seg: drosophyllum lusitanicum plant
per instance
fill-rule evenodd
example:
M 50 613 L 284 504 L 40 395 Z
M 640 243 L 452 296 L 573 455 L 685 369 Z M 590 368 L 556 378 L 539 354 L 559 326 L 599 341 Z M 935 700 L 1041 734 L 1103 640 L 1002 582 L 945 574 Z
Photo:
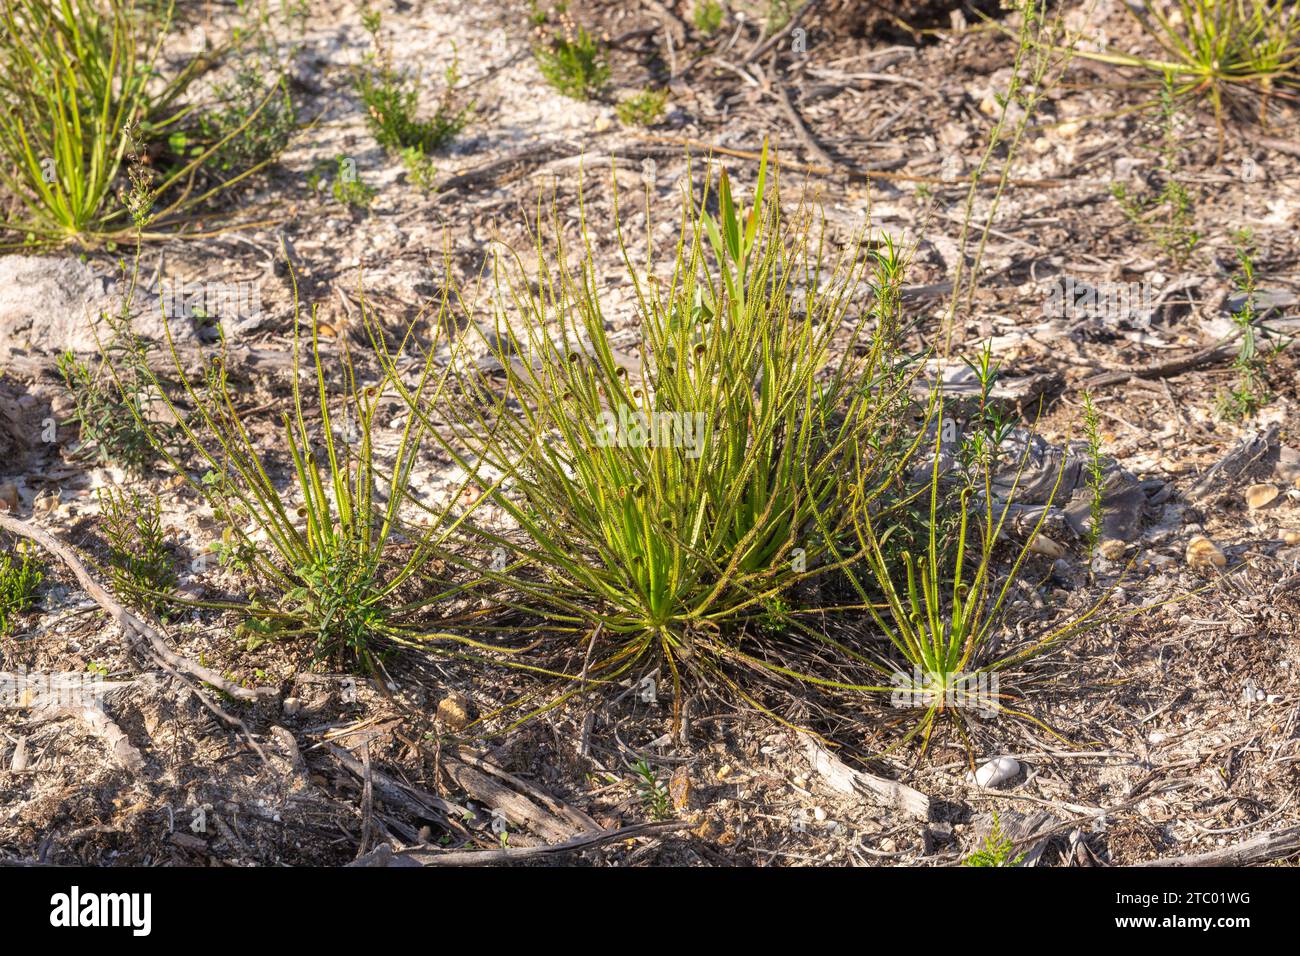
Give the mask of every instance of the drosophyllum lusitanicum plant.
M 507 569 L 477 568 L 499 590 L 495 599 L 534 618 L 527 632 L 540 670 L 565 675 L 570 685 L 542 706 L 552 706 L 594 682 L 623 683 L 666 672 L 677 702 L 685 679 L 723 687 L 762 708 L 739 675 L 756 673 L 877 699 L 897 693 L 899 671 L 921 672 L 920 707 L 904 740 L 921 731 L 926 743 L 943 716 L 966 717 L 947 706 L 971 682 L 1023 665 L 1092 624 L 1099 605 L 1024 642 L 1002 642 L 1007 602 L 1042 522 L 1000 564 L 996 557 L 1016 490 L 997 502 L 992 486 L 1006 423 L 984 435 L 996 370 L 984 354 L 982 411 L 962 473 L 954 475 L 927 438 L 945 415 L 942 393 L 916 404 L 908 395 L 919 366 L 899 345 L 905 256 L 886 238 L 866 244 L 860 234 L 836 252 L 810 203 L 785 212 L 764 155 L 749 203 L 738 197 L 725 171 L 700 195 L 689 194 L 669 269 L 634 254 L 619 226 L 615 234 L 636 310 L 634 341 L 619 348 L 602 298 L 598 255 L 588 235 L 585 202 L 575 251 L 552 214 L 550 236 L 535 235 L 535 279 L 512 251 L 499 254 L 487 284 L 492 323 L 461 322 L 496 361 L 473 363 L 449 326 L 454 382 L 434 404 L 406 396 L 449 454 L 482 485 L 511 530 L 468 520 L 477 541 L 511 557 Z M 872 624 L 866 640 L 838 638 L 832 619 L 836 613 Z M 831 608 L 818 595 L 818 582 L 858 597 L 853 603 Z M 1000 711 L 1026 718 L 1003 696 L 994 702 Z M 474 318 L 473 298 L 457 293 L 466 318 Z
M 463 638 L 444 629 L 440 613 L 460 587 L 441 577 L 439 555 L 455 540 L 459 523 L 473 510 L 458 486 L 434 507 L 414 499 L 412 475 L 428 437 L 428 425 L 411 416 L 395 430 L 379 411 L 395 398 L 383 369 L 365 370 L 355 363 L 345 341 L 329 354 L 321 342 L 315 309 L 311 315 L 309 344 L 300 332 L 297 283 L 290 269 L 294 294 L 292 408 L 280 411 L 275 449 L 259 444 L 253 416 L 231 376 L 224 339 L 208 363 L 201 381 L 194 384 L 167 327 L 172 373 L 163 377 L 145 358 L 143 341 L 128 335 L 124 345 L 173 420 L 180 439 L 171 443 L 131 405 L 131 412 L 154 441 L 157 453 L 209 506 L 222 527 L 219 557 L 242 575 L 248 589 L 240 599 L 188 603 L 240 613 L 239 630 L 250 650 L 268 641 L 304 642 L 314 659 L 371 673 L 381 670 L 383 653 L 398 647 L 437 652 L 458 649 Z M 434 397 L 449 379 L 430 357 L 403 393 L 418 398 Z M 121 353 L 107 368 L 125 395 Z
M 905 382 L 895 368 L 894 326 L 854 314 L 873 272 L 902 277 L 867 247 L 860 234 L 835 252 L 811 203 L 784 213 L 766 150 L 748 203 L 737 194 L 725 170 L 699 194 L 687 194 L 679 233 L 669 262 L 638 258 L 617 226 L 617 248 L 635 303 L 635 342 L 620 348 L 611 332 L 584 202 L 576 250 L 564 238 L 558 210 L 552 210 L 550 235 L 535 234 L 536 279 L 513 250 L 500 250 L 486 286 L 494 320 L 447 325 L 455 380 L 435 404 L 407 391 L 407 400 L 447 452 L 483 486 L 501 481 L 488 497 L 510 530 L 468 521 L 481 544 L 510 554 L 508 569 L 478 569 L 507 596 L 498 599 L 535 617 L 540 665 L 572 681 L 549 705 L 589 685 L 664 674 L 677 695 L 687 676 L 727 684 L 744 695 L 726 664 L 793 674 L 757 618 L 778 615 L 787 629 L 825 637 L 801 622 L 796 592 L 841 562 L 829 542 L 851 540 L 853 524 L 844 497 L 887 482 L 871 478 L 889 460 L 868 450 L 889 447 Z M 492 372 L 469 360 L 461 325 L 496 359 Z M 474 318 L 475 299 L 458 291 L 465 315 Z

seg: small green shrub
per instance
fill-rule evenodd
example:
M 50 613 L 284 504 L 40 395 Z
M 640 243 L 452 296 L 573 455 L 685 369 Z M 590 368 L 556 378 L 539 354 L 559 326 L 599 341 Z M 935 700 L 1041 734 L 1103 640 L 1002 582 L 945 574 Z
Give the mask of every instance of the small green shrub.
M 115 465 L 135 475 L 146 475 L 160 459 L 154 447 L 156 440 L 171 444 L 177 436 L 174 427 L 158 420 L 149 426 L 143 423 L 155 417 L 161 401 L 147 374 L 147 352 L 134 350 L 127 309 L 114 316 L 104 316 L 112 335 L 102 347 L 107 358 L 96 370 L 68 351 L 57 358 L 57 365 L 73 407 L 72 420 L 78 425 L 83 449 L 105 463 Z
M 578 100 L 589 100 L 598 94 L 608 83 L 610 72 L 600 43 L 581 26 L 575 26 L 568 13 L 561 13 L 560 31 L 551 33 L 544 41 L 534 46 L 533 55 L 540 71 L 549 84 L 563 95 Z
M 1002 445 L 1014 430 L 1015 420 L 991 397 L 1001 373 L 1001 365 L 993 360 L 991 345 L 987 343 L 975 357 L 964 359 L 965 366 L 974 373 L 979 389 L 976 405 L 969 415 L 962 433 L 958 455 L 967 485 L 973 488 L 983 474 L 997 466 Z
M 1113 64 L 1144 69 L 1165 76 L 1178 97 L 1209 97 L 1222 138 L 1225 110 L 1231 99 L 1245 92 L 1259 97 L 1261 118 L 1269 97 L 1284 87 L 1300 87 L 1300 10 L 1289 0 L 1143 0 L 1124 5 L 1145 33 L 1159 46 L 1156 58 L 1109 50 L 1102 53 L 1078 52 L 1082 55 Z
M 1239 266 L 1233 281 L 1242 298 L 1242 304 L 1231 316 L 1237 328 L 1238 352 L 1233 362 L 1233 368 L 1239 378 L 1231 389 L 1221 391 L 1216 401 L 1218 414 L 1224 419 L 1240 421 L 1253 415 L 1271 399 L 1265 373 L 1269 353 L 1261 349 L 1259 331 L 1256 326 L 1256 295 L 1258 288 L 1254 258 L 1253 236 L 1250 230 L 1244 228 L 1234 235 L 1234 252 Z
M 326 160 L 318 162 L 308 176 L 308 187 L 318 193 L 328 186 L 330 194 L 338 204 L 360 209 L 368 209 L 377 193 L 375 189 L 361 180 L 355 165 L 355 161 L 348 157 L 339 155 L 332 161 Z
M 928 481 L 917 486 L 909 482 L 902 496 L 882 496 L 864 484 L 862 500 L 852 505 L 860 561 L 845 565 L 845 573 L 869 617 L 894 648 L 894 665 L 868 664 L 873 671 L 894 681 L 893 691 L 919 714 L 899 743 L 921 733 L 923 753 L 941 719 L 950 717 L 961 730 L 969 716 L 1001 714 L 1035 720 L 1008 705 L 1011 695 L 1000 691 L 999 676 L 1037 658 L 1089 627 L 1107 596 L 1062 622 L 1016 642 L 1005 641 L 1006 605 L 1049 510 L 1045 507 L 1005 569 L 995 569 L 994 557 L 1020 487 L 1026 459 L 1019 461 L 1010 489 L 999 493 L 995 487 L 1007 422 L 976 414 L 966 425 L 982 437 L 963 436 L 963 443 L 979 450 L 948 468 L 942 446 L 945 398 L 938 390 L 931 397 L 925 420 L 933 429 Z M 923 536 L 916 546 L 898 549 L 893 540 L 912 519 L 909 508 L 917 500 L 924 501 Z M 986 403 L 997 374 L 986 349 L 977 363 Z M 924 443 L 918 440 L 905 451 L 899 470 L 908 470 Z M 1054 499 L 1064 471 L 1059 470 L 1047 496 L 1048 507 Z M 883 685 L 859 688 L 881 694 L 890 690 Z
M 1014 842 L 1007 838 L 1003 832 L 997 814 L 994 813 L 991 828 L 981 848 L 975 851 L 962 861 L 962 866 L 973 867 L 1017 867 L 1026 855 L 1022 853 L 1013 858 Z
M 162 612 L 177 584 L 173 555 L 161 523 L 161 511 L 157 501 L 134 492 L 119 491 L 111 488 L 101 488 L 98 493 L 100 506 L 100 528 L 108 544 L 110 573 L 116 594 L 129 606 L 156 615 Z
M 723 6 L 718 0 L 696 0 L 692 9 L 692 21 L 696 29 L 705 35 L 711 35 L 719 29 L 722 23 L 725 13 Z
M 199 143 L 209 146 L 219 144 L 211 156 L 209 165 L 227 173 L 240 173 L 248 169 L 262 166 L 278 157 L 287 146 L 296 129 L 296 113 L 286 79 L 282 76 L 267 84 L 258 68 L 246 66 L 239 70 L 233 80 L 218 87 L 214 95 L 221 106 L 199 114 L 196 127 L 196 137 Z M 168 140 L 172 148 L 183 156 L 197 148 L 190 144 L 188 134 L 176 133 Z
M 457 107 L 455 89 L 459 81 L 459 62 L 455 55 L 444 73 L 444 90 L 429 120 L 417 119 L 420 96 L 420 85 L 417 76 L 394 68 L 390 52 L 382 44 L 379 33 L 379 13 L 372 13 L 366 24 L 374 44 L 369 67 L 361 71 L 356 78 L 356 90 L 365 108 L 367 125 L 377 142 L 390 152 L 417 151 L 421 158 L 448 146 L 469 122 L 473 112 L 473 104 Z
M 358 92 L 366 109 L 367 124 L 376 141 L 386 148 L 394 151 L 410 148 L 432 153 L 448 145 L 467 125 L 471 112 L 470 106 L 455 110 L 441 103 L 430 120 L 418 120 L 416 116 L 419 100 L 418 85 L 408 77 L 395 74 L 363 74 L 358 83 Z
M 419 147 L 406 147 L 401 150 L 400 155 L 402 161 L 412 182 L 422 190 L 429 191 L 435 189 L 437 169 L 431 158 L 425 155 Z
M 665 666 L 677 691 L 683 667 L 698 678 L 717 678 L 723 659 L 777 672 L 781 666 L 739 649 L 738 636 L 750 621 L 781 605 L 801 582 L 831 569 L 825 538 L 850 532 L 849 514 L 836 503 L 846 484 L 889 463 L 864 451 L 893 426 L 876 380 L 888 349 L 883 335 L 849 332 L 843 355 L 830 349 L 869 258 L 856 249 L 831 256 L 809 209 L 787 218 L 780 210 L 763 158 L 751 206 L 741 206 L 724 172 L 717 184 L 717 215 L 705 210 L 705 196 L 692 196 L 668 279 L 635 265 L 622 248 L 640 319 L 635 361 L 620 357 L 597 293 L 590 249 L 569 265 L 567 249 L 546 250 L 538 236 L 536 285 L 517 260 L 496 262 L 493 326 L 479 331 L 508 378 L 503 390 L 469 361 L 452 361 L 457 379 L 437 408 L 406 398 L 450 455 L 483 486 L 499 475 L 503 487 L 488 498 L 518 526 L 517 534 L 471 521 L 473 538 L 510 556 L 510 568 L 475 568 L 483 577 L 520 596 L 500 599 L 542 618 L 542 628 L 582 646 L 593 640 L 585 674 L 609 682 L 658 664 Z M 453 343 L 467 340 L 452 322 L 445 331 Z M 816 631 L 803 625 L 799 633 L 815 643 Z M 820 276 L 805 293 L 792 286 Z M 554 660 L 536 665 L 556 673 Z
M 527 19 L 530 26 L 537 28 L 545 25 L 548 21 L 550 15 L 548 11 L 539 5 L 538 0 L 529 0 L 529 11 Z
M 1111 192 L 1126 217 L 1137 227 L 1180 268 L 1186 263 L 1202 239 L 1195 227 L 1195 200 L 1182 178 L 1180 157 L 1183 147 L 1175 125 L 1179 112 L 1171 80 L 1168 76 L 1160 98 L 1162 139 L 1157 151 L 1160 163 L 1158 189 L 1133 193 L 1122 183 L 1111 184 Z
M 766 7 L 764 13 L 764 33 L 769 36 L 785 27 L 800 7 L 807 0 L 766 0 Z
M 0 552 L 0 636 L 7 636 L 13 628 L 16 616 L 30 610 L 33 605 L 36 589 L 44 578 L 36 559 L 34 547 L 25 542 L 14 549 Z
M 626 125 L 651 126 L 661 122 L 665 114 L 668 96 L 667 91 L 646 89 L 631 96 L 621 102 L 617 108 L 617 116 Z
M 638 794 L 644 809 L 653 821 L 664 821 L 672 818 L 672 803 L 667 789 L 660 781 L 648 761 L 643 758 L 635 763 L 632 768 L 638 778 Z
M 1101 539 L 1104 514 L 1104 481 L 1102 459 L 1102 443 L 1100 427 L 1100 416 L 1095 406 L 1090 392 L 1085 391 L 1083 396 L 1084 408 L 1084 425 L 1088 457 L 1086 465 L 1089 502 L 1088 551 L 1090 555 L 1094 553 Z
M 156 459 L 149 436 L 137 426 L 135 417 L 118 406 L 116 394 L 104 390 L 87 364 L 70 352 L 65 352 L 56 360 L 67 393 L 74 403 L 72 419 L 79 427 L 82 442 L 106 462 L 115 463 L 134 472 L 144 472 Z
M 125 3 L 114 2 L 107 17 L 89 0 L 13 0 L 0 7 L 0 86 L 8 105 L 0 115 L 0 173 L 8 190 L 22 201 L 26 218 L 20 223 L 6 224 L 9 229 L 23 228 L 36 239 L 61 239 L 109 224 L 113 215 L 105 210 L 127 147 L 122 130 L 148 117 L 154 105 L 145 85 L 153 66 L 140 60 L 136 28 Z

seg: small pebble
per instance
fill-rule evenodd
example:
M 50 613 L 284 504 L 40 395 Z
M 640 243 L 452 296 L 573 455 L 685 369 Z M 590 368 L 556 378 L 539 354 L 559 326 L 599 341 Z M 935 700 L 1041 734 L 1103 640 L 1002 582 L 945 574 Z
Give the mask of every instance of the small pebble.
M 991 788 L 1016 776 L 1020 771 L 1020 765 L 1015 759 L 1009 756 L 1004 756 L 990 760 L 979 768 L 975 774 L 975 781 L 980 787 Z
M 1098 547 L 1098 553 L 1104 558 L 1109 561 L 1117 561 L 1121 559 L 1125 553 L 1127 546 L 1123 540 L 1113 538 L 1102 541 Z
M 1186 549 L 1185 557 L 1188 565 L 1195 568 L 1224 568 L 1227 563 L 1226 555 L 1211 541 L 1202 535 L 1196 535 L 1189 542 Z
M 1065 547 L 1043 534 L 1037 534 L 1030 543 L 1029 550 L 1034 553 L 1041 554 L 1056 559 L 1062 558 L 1066 552 Z
M 1265 507 L 1276 499 L 1280 492 L 1276 485 L 1269 483 L 1258 483 L 1250 486 L 1245 493 L 1245 498 L 1249 508 L 1255 510 Z
M 442 723 L 453 731 L 460 731 L 470 724 L 473 718 L 471 702 L 462 694 L 452 692 L 443 698 L 437 706 L 437 716 Z
M 1112 574 L 1119 570 L 1118 566 L 1115 562 L 1107 560 L 1103 557 L 1099 555 L 1091 561 L 1090 568 L 1095 575 L 1103 576 Z
M 25 771 L 29 763 L 29 754 L 26 737 L 20 737 L 17 742 L 15 749 L 11 758 L 10 771 L 14 773 L 19 773 Z

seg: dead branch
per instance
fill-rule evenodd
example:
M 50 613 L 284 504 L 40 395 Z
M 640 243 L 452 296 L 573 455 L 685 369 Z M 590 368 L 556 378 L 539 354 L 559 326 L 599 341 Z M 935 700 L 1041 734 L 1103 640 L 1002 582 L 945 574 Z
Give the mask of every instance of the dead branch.
M 1156 379 L 1176 376 L 1184 372 L 1203 365 L 1214 364 L 1228 360 L 1237 354 L 1237 350 L 1222 343 L 1217 343 L 1187 356 L 1147 367 L 1103 372 L 1084 381 L 1082 387 L 1091 389 L 1124 383 L 1134 378 L 1143 379 Z M 1234 335 L 1227 342 L 1238 337 Z
M 560 801 L 536 787 L 479 757 L 462 749 L 457 752 L 456 758 L 444 758 L 444 763 L 457 759 L 504 781 L 542 805 L 573 828 L 574 832 L 596 831 L 601 828 L 590 816 Z
M 663 23 L 665 30 L 676 43 L 678 47 L 684 46 L 687 38 L 687 26 L 680 16 L 658 0 L 643 0 L 644 5 L 648 7 L 657 14 Z
M 67 699 L 63 695 L 78 693 L 86 688 L 85 679 L 86 675 L 82 673 L 59 673 L 44 675 L 37 679 L 30 673 L 0 671 L 0 710 L 27 710 L 58 709 L 60 699 Z M 133 681 L 95 681 L 92 686 L 95 693 L 101 695 L 135 685 Z
M 823 0 L 807 0 L 790 18 L 784 27 L 756 46 L 742 61 L 742 65 L 746 66 L 754 62 L 774 47 L 786 36 L 799 26 L 807 14 L 819 7 Z
M 800 733 L 806 756 L 816 772 L 834 789 L 841 793 L 848 794 L 870 795 L 886 805 L 896 808 L 922 820 L 929 820 L 931 811 L 930 797 L 900 782 L 877 776 L 850 767 L 832 754 L 812 735 Z
M 92 734 L 104 743 L 114 764 L 124 770 L 134 773 L 140 771 L 144 765 L 144 760 L 141 754 L 117 724 L 100 707 L 88 705 L 63 707 L 47 714 L 51 716 L 67 716 L 76 719 Z
M 439 813 L 451 820 L 458 820 L 469 813 L 468 809 L 399 782 L 381 771 L 372 767 L 369 772 L 374 789 L 385 802 L 414 816 L 432 817 Z M 364 764 L 343 747 L 336 744 L 328 744 L 327 749 L 331 756 L 360 781 L 365 781 L 366 771 Z
M 347 866 L 363 867 L 416 866 L 483 866 L 515 863 L 579 851 L 630 838 L 655 836 L 679 831 L 688 827 L 688 823 L 679 820 L 656 823 L 648 823 L 580 835 L 560 843 L 533 847 L 517 847 L 477 851 L 438 851 L 426 848 L 416 848 L 394 851 L 385 844 Z
M 140 651 L 169 671 L 184 673 L 240 700 L 254 702 L 277 695 L 273 689 L 248 689 L 228 680 L 222 675 L 182 656 L 172 650 L 156 627 L 136 615 L 121 604 L 91 576 L 85 565 L 72 549 L 41 528 L 0 512 L 0 529 L 33 541 L 60 559 L 74 575 L 84 590 L 120 627 L 130 649 Z
M 1132 865 L 1142 867 L 1198 867 L 1243 866 L 1273 861 L 1290 857 L 1300 853 L 1300 824 L 1262 834 L 1235 845 L 1201 853 L 1136 862 Z
M 971 186 L 971 178 L 948 178 L 908 174 L 889 171 L 894 166 L 907 164 L 906 158 L 850 167 L 815 165 L 781 160 L 773 150 L 768 162 L 785 170 L 823 176 L 847 174 L 851 180 L 873 179 L 930 184 L 944 186 Z M 631 131 L 631 135 L 646 141 L 673 145 L 691 150 L 698 150 L 708 155 L 721 155 L 757 162 L 763 157 L 761 152 L 739 150 L 685 137 L 669 136 L 639 131 Z M 1049 188 L 1073 187 L 1088 183 L 1082 180 L 1056 179 L 1026 179 L 1008 178 L 1005 185 L 1020 187 Z M 999 175 L 987 175 L 974 182 L 979 186 L 999 186 L 1003 181 Z
M 282 371 L 290 369 L 293 364 L 292 350 L 267 349 L 244 347 L 229 347 L 221 354 L 228 368 Z M 1 363 L 5 372 L 27 379 L 38 379 L 45 375 L 57 377 L 57 354 L 52 352 L 31 352 L 11 355 Z M 188 377 L 198 377 L 210 363 L 213 355 L 219 353 L 213 348 L 178 346 L 176 350 L 182 369 Z M 176 364 L 169 350 L 150 349 L 146 355 L 147 364 L 155 371 L 175 372 Z M 322 354 L 328 356 L 337 350 L 323 346 Z
M 837 162 L 816 138 L 796 107 L 787 88 L 776 75 L 775 71 L 769 63 L 768 74 L 771 90 L 800 140 L 820 164 L 831 168 L 842 164 Z
M 444 768 L 459 787 L 472 796 L 501 814 L 511 825 L 526 827 L 534 833 L 546 840 L 561 841 L 571 838 L 578 831 L 567 822 L 561 820 L 526 797 L 516 792 L 494 778 L 454 759 L 444 757 Z

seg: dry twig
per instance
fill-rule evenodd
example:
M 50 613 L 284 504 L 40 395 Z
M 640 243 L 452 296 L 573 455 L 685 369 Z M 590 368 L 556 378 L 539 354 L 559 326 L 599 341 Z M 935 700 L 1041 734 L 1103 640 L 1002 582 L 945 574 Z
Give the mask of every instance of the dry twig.
M 621 840 L 672 833 L 687 828 L 690 824 L 680 821 L 668 821 L 659 823 L 648 823 L 580 835 L 560 843 L 533 847 L 516 847 L 477 851 L 438 851 L 426 848 L 417 848 L 395 851 L 385 844 L 348 866 L 369 867 L 408 866 L 479 866 L 515 863 L 585 850 Z

